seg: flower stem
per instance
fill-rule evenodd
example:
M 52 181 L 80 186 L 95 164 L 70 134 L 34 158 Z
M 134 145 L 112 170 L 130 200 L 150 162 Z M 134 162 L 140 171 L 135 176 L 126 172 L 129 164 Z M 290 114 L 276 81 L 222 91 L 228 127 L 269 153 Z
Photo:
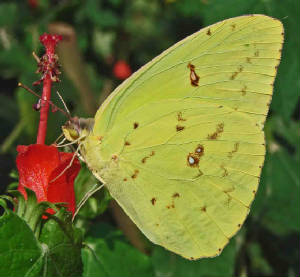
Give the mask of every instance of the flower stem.
M 43 34 L 40 38 L 41 43 L 43 44 L 46 50 L 45 54 L 38 63 L 38 72 L 42 73 L 42 76 L 40 80 L 34 83 L 35 85 L 43 82 L 43 88 L 40 113 L 40 118 L 37 137 L 37 144 L 45 144 L 46 135 L 47 129 L 48 116 L 51 98 L 51 92 L 52 82 L 58 82 L 59 80 L 58 76 L 60 72 L 58 68 L 58 58 L 55 54 L 55 48 L 57 44 L 63 37 L 57 35 Z
M 50 77 L 46 77 L 43 82 L 42 103 L 41 101 L 40 117 L 38 130 L 37 139 L 37 144 L 45 144 L 45 142 L 47 127 L 48 116 L 49 108 L 49 102 L 51 98 L 51 91 L 52 81 Z

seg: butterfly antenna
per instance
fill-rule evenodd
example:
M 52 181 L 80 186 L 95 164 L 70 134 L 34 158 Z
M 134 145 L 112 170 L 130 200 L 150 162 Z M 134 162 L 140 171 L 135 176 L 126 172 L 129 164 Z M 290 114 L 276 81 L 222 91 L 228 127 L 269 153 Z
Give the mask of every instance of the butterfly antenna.
M 64 147 L 68 146 L 73 145 L 79 142 L 82 138 L 81 137 L 77 139 L 71 142 L 70 142 L 63 144 L 65 140 L 63 140 L 63 142 L 56 145 L 56 147 Z
M 62 141 L 64 139 L 64 135 L 65 134 L 61 133 L 52 144 L 56 145 L 62 143 L 58 141 L 61 139 L 62 137 Z
M 69 115 L 71 118 L 71 114 L 64 100 L 63 99 L 63 98 L 57 90 L 56 92 L 62 103 L 66 111 Z
M 56 110 L 58 110 L 62 113 L 70 120 L 72 119 L 71 115 L 62 109 L 56 106 L 52 101 L 46 100 L 52 107 L 53 108 Z M 18 83 L 18 86 L 23 88 L 29 92 L 30 93 L 42 100 L 42 97 L 31 89 L 25 85 L 21 83 Z

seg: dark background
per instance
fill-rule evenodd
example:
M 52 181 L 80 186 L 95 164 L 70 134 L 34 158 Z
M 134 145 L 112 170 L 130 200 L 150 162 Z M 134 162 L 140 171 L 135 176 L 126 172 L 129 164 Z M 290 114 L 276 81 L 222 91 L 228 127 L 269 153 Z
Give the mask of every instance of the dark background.
M 285 29 L 285 40 L 282 59 L 275 84 L 274 94 L 269 115 L 265 127 L 267 143 L 267 154 L 259 189 L 249 216 L 244 226 L 219 257 L 190 262 L 151 244 L 130 223 L 114 202 L 109 203 L 110 197 L 106 191 L 99 192 L 90 199 L 80 214 L 76 224 L 85 231 L 87 244 L 93 247 L 101 262 L 87 249 L 83 250 L 84 276 L 292 276 L 299 276 L 299 234 L 300 230 L 299 201 L 300 190 L 299 151 L 299 86 L 300 2 L 296 0 L 162 0 L 151 0 L 63 1 L 38 0 L 24 1 L 0 1 L 0 119 L 0 161 L 1 193 L 17 185 L 17 173 L 15 169 L 16 145 L 35 143 L 39 114 L 31 108 L 37 102 L 36 98 L 17 86 L 19 81 L 29 86 L 40 77 L 35 74 L 36 64 L 30 53 L 44 54 L 38 39 L 42 33 L 50 31 L 63 34 L 65 39 L 58 49 L 62 69 L 61 83 L 54 85 L 52 101 L 62 106 L 54 91 L 59 90 L 73 115 L 93 116 L 99 105 L 120 82 L 113 73 L 113 65 L 120 60 L 125 60 L 134 71 L 174 43 L 201 28 L 226 18 L 247 14 L 260 13 L 275 17 L 283 22 Z M 61 132 L 60 126 L 66 121 L 63 115 L 56 113 L 50 115 L 47 137 L 48 144 L 52 143 Z M 76 188 L 78 201 L 96 181 L 84 167 L 77 179 Z M 38 86 L 34 90 L 39 93 L 42 87 Z

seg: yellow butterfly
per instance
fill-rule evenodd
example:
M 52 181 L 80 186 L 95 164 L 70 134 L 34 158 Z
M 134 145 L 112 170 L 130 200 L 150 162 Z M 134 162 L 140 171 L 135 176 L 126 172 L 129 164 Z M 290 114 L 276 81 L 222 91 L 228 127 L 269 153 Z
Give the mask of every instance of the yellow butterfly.
M 110 95 L 99 109 L 94 120 L 72 120 L 63 127 L 64 134 L 70 141 L 79 141 L 81 154 L 94 175 L 106 186 L 111 194 L 137 226 L 151 241 L 192 260 L 204 257 L 211 257 L 219 254 L 232 236 L 240 229 L 246 217 L 257 190 L 265 153 L 265 144 L 263 128 L 272 96 L 273 85 L 280 60 L 283 41 L 283 27 L 280 21 L 264 15 L 248 15 L 225 20 L 205 28 L 172 46 L 140 69 L 122 84 Z

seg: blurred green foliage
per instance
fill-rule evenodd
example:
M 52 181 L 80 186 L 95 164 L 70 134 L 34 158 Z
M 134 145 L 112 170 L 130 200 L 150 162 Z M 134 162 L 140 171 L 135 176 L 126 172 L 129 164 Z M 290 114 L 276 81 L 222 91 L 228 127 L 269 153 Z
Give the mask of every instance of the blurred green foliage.
M 0 113 L 1 121 L 0 130 L 1 148 L 0 171 L 2 184 L 0 189 L 2 193 L 12 180 L 9 174 L 15 166 L 16 145 L 35 143 L 38 115 L 31 107 L 38 100 L 23 90 L 16 87 L 19 80 L 29 86 L 40 77 L 35 74 L 36 64 L 31 55 L 32 50 L 41 55 L 43 50 L 38 40 L 39 35 L 48 30 L 49 24 L 66 23 L 75 36 L 75 45 L 80 56 L 79 67 L 74 70 L 67 60 L 62 62 L 62 81 L 54 86 L 52 101 L 61 106 L 59 99 L 55 94 L 56 89 L 60 92 L 72 113 L 81 116 L 93 115 L 94 111 L 89 102 L 100 104 L 110 91 L 120 83 L 112 74 L 113 64 L 120 59 L 126 60 L 134 71 L 174 43 L 203 27 L 229 17 L 255 13 L 262 13 L 281 19 L 285 28 L 285 40 L 282 59 L 275 85 L 274 95 L 269 116 L 265 128 L 267 143 L 267 155 L 258 192 L 249 216 L 242 230 L 230 243 L 219 257 L 192 262 L 183 259 L 142 239 L 147 246 L 147 255 L 139 252 L 131 245 L 117 228 L 114 220 L 107 210 L 110 197 L 106 191 L 99 191 L 90 199 L 79 215 L 77 223 L 86 233 L 86 248 L 81 251 L 84 265 L 84 276 L 277 276 L 297 276 L 299 268 L 300 201 L 299 140 L 300 38 L 299 34 L 300 2 L 296 0 L 164 0 L 134 0 L 84 0 L 57 0 L 5 1 L 0 2 L 0 96 L 1 106 Z M 76 187 L 78 201 L 97 182 L 84 167 L 77 180 Z M 50 116 L 47 141 L 51 144 L 60 133 L 60 127 L 66 119 L 59 112 Z M 39 93 L 42 87 L 38 86 L 34 89 Z M 90 93 L 83 93 L 87 87 Z

